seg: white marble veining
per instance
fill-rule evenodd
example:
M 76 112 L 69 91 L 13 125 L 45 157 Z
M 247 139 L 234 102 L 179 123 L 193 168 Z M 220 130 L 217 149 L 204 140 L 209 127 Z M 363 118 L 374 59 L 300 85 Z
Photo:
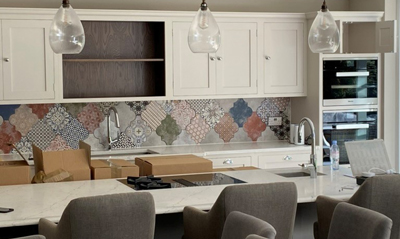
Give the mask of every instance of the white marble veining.
M 55 222 L 59 220 L 64 209 L 71 200 L 80 197 L 118 193 L 132 192 L 139 193 L 121 183 L 114 179 L 103 180 L 83 181 L 41 184 L 9 186 L 0 186 L 0 207 L 6 207 L 15 208 L 14 212 L 4 214 L 0 214 L 0 227 L 5 227 L 37 224 L 40 218 L 46 218 Z M 348 168 L 341 167 L 340 171 L 335 171 L 332 173 L 329 167 L 320 167 L 319 171 L 327 174 L 314 179 L 308 177 L 286 178 L 277 175 L 267 170 L 231 171 L 223 173 L 250 183 L 266 183 L 288 181 L 292 181 L 296 183 L 298 191 L 298 203 L 314 202 L 318 195 L 325 195 L 340 199 L 346 199 L 353 195 L 357 188 L 355 179 L 343 176 L 343 174 L 352 173 Z M 213 204 L 222 190 L 226 185 L 210 186 L 154 190 L 148 191 L 153 195 L 155 202 L 157 214 L 181 212 L 185 206 L 191 205 L 201 209 L 210 209 Z M 286 171 L 299 171 L 300 169 L 283 169 Z M 346 186 L 354 187 L 354 189 L 342 189 Z

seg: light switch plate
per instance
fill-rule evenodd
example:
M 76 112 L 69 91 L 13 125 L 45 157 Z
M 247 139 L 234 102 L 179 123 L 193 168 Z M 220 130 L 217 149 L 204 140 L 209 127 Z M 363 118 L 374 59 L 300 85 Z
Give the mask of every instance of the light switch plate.
M 282 117 L 269 117 L 268 120 L 268 125 L 271 126 L 278 126 L 282 125 Z

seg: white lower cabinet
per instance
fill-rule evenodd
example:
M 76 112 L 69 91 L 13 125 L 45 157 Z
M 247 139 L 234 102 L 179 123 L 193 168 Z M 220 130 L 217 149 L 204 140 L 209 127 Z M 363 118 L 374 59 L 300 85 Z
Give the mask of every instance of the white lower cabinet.
M 49 44 L 49 32 L 51 21 L 49 20 L 1 20 L 2 45 L 2 73 L 2 88 L 0 96 L 0 100 L 10 101 L 11 100 L 35 100 L 39 99 L 48 100 L 55 98 L 54 81 L 55 83 L 54 53 Z
M 258 166 L 259 168 L 266 169 L 282 168 L 299 167 L 299 164 L 305 163 L 309 162 L 310 158 L 310 152 L 306 152 L 304 151 L 298 152 L 294 151 L 292 152 L 283 152 L 281 153 L 277 152 L 259 155 L 257 156 Z
M 251 155 L 247 156 L 237 156 L 227 155 L 221 156 L 223 155 L 219 155 L 217 156 L 205 156 L 205 157 L 213 162 L 213 168 L 226 168 L 239 167 L 252 166 L 252 157 Z

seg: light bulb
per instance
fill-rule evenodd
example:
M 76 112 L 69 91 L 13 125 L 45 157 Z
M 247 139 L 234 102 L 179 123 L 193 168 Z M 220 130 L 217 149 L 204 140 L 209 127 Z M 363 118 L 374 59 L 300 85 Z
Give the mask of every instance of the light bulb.
M 206 4 L 207 3 L 202 3 L 202 4 L 195 17 L 193 21 L 189 30 L 188 39 L 188 43 L 190 48 L 192 52 L 197 53 L 213 53 L 217 51 L 220 45 L 221 39 L 219 28 L 214 18 Z
M 81 52 L 85 44 L 85 36 L 83 26 L 76 13 L 68 2 L 67 0 L 65 4 L 65 1 L 56 14 L 51 25 L 50 30 L 49 37 L 50 45 L 54 52 L 60 54 L 77 54 Z
M 309 34 L 308 39 L 308 43 L 311 51 L 315 53 L 335 53 L 339 46 L 339 31 L 337 27 L 336 23 L 333 17 L 327 8 L 324 1 L 324 4 L 319 12 L 312 25 Z

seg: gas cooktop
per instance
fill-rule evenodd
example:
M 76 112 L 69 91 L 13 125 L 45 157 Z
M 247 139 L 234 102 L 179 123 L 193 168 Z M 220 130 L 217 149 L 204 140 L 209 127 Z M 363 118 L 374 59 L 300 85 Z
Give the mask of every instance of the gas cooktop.
M 127 179 L 123 179 L 117 180 L 120 182 L 136 190 L 149 190 L 154 189 L 177 188 L 185 187 L 204 186 L 220 185 L 229 184 L 235 184 L 246 183 L 246 182 L 236 178 L 226 175 L 222 173 L 208 173 L 206 174 L 182 175 L 174 176 L 156 177 L 152 176 L 132 177 L 127 177 Z

